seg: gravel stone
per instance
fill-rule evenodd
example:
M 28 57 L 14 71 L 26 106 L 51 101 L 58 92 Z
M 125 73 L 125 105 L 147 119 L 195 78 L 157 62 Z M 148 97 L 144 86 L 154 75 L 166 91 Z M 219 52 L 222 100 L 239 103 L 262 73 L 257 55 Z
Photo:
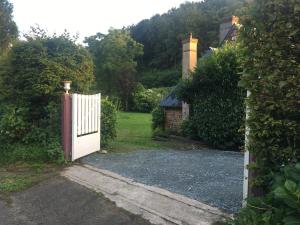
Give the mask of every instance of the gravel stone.
M 243 172 L 243 154 L 238 152 L 234 152 L 214 150 L 191 150 L 187 151 L 169 150 L 161 150 L 145 151 L 146 150 L 126 153 L 110 153 L 105 155 L 96 153 L 83 158 L 82 162 L 102 169 L 106 169 L 132 179 L 138 182 L 166 189 L 172 192 L 178 193 L 197 200 L 233 213 L 237 212 L 241 208 L 242 204 Z

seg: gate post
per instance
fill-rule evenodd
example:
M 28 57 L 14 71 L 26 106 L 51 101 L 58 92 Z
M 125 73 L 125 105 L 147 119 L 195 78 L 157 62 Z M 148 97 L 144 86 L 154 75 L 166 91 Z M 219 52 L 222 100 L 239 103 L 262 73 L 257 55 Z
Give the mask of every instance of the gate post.
M 64 81 L 64 88 L 66 92 L 62 95 L 61 99 L 62 109 L 61 121 L 62 125 L 61 129 L 62 137 L 62 143 L 64 152 L 64 156 L 66 160 L 70 160 L 71 159 L 72 141 L 72 134 L 71 136 L 72 130 L 72 99 L 70 94 L 69 93 L 71 81 Z

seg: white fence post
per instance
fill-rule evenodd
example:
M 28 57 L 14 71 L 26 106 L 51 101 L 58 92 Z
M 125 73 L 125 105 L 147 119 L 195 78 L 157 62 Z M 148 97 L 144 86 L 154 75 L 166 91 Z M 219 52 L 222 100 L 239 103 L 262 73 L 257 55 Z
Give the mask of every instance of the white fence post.
M 244 208 L 247 204 L 247 200 L 249 189 L 249 171 L 248 167 L 250 160 L 250 154 L 248 150 L 248 146 L 249 140 L 248 138 L 250 130 L 247 124 L 247 122 L 249 115 L 249 108 L 247 104 L 246 106 L 246 111 L 245 136 L 245 145 L 244 164 L 244 171 L 243 190 L 243 206 Z M 247 91 L 247 99 L 250 95 L 250 91 Z

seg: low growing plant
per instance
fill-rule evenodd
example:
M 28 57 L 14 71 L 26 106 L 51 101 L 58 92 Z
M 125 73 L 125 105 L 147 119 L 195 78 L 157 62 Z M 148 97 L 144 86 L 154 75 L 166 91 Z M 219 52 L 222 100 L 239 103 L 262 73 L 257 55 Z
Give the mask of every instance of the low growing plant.
M 295 225 L 300 224 L 300 163 L 297 164 L 285 166 L 281 171 L 273 176 L 272 187 L 270 193 L 264 197 L 249 199 L 246 208 L 242 209 L 240 213 L 236 217 L 234 221 L 229 222 L 230 225 Z

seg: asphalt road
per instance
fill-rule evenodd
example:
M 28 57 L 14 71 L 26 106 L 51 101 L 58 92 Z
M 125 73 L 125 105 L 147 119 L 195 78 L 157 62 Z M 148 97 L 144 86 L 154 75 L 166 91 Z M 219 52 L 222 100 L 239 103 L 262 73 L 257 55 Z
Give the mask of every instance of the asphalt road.
M 172 192 L 178 193 L 208 204 L 225 210 L 229 212 L 236 212 L 241 208 L 242 198 L 243 174 L 243 153 L 212 150 L 191 150 L 187 151 L 167 150 L 154 150 L 152 151 L 138 151 L 127 153 L 110 153 L 105 155 L 97 153 L 88 156 L 82 159 L 82 162 L 102 169 L 106 169 L 145 184 L 155 186 L 166 189 Z
M 41 183 L 25 191 L 13 194 L 11 196 L 12 203 L 10 204 L 0 199 L 0 225 L 85 225 L 150 225 L 150 223 L 139 216 L 134 215 L 122 209 L 118 208 L 111 202 L 102 196 L 78 184 L 61 177 L 56 177 Z

